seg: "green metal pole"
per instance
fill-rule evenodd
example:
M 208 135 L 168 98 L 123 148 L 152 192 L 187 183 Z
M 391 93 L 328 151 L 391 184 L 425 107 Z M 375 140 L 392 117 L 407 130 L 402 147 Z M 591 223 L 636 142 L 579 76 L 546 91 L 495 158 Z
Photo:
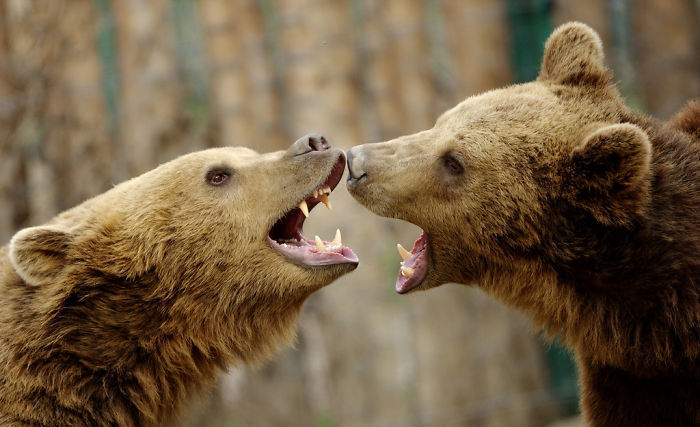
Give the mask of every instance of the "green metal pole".
M 544 44 L 553 28 L 551 18 L 551 0 L 507 0 L 507 9 L 509 22 L 511 30 L 512 52 L 512 65 L 516 83 L 531 81 L 537 77 L 542 57 Z
M 106 105 L 110 133 L 114 136 L 117 132 L 119 127 L 119 90 L 120 86 L 116 44 L 116 34 L 113 14 L 109 0 L 93 0 L 93 4 L 98 20 L 96 40 L 98 54 L 101 62 L 102 70 L 101 83 Z
M 611 61 L 614 68 L 619 90 L 625 98 L 628 104 L 636 109 L 643 110 L 645 104 L 642 93 L 639 89 L 633 61 L 633 44 L 631 26 L 631 16 L 632 0 L 608 0 L 607 5 L 609 15 L 612 38 L 612 56 Z
M 527 82 L 535 79 L 538 75 L 546 40 L 553 29 L 551 14 L 551 0 L 507 0 L 507 13 L 511 31 L 512 53 L 512 65 L 515 81 L 519 83 Z M 556 341 L 550 346 L 544 349 L 551 377 L 551 390 L 553 395 L 560 404 L 561 416 L 574 415 L 577 411 L 578 391 L 576 366 L 569 351 Z
M 172 0 L 172 16 L 176 42 L 176 55 L 179 69 L 181 73 L 186 90 L 186 96 L 184 100 L 184 107 L 192 122 L 195 136 L 194 140 L 199 140 L 207 130 L 210 121 L 209 100 L 208 75 L 206 58 L 201 30 L 195 3 L 191 0 Z M 199 149 L 204 147 L 195 146 L 190 149 Z

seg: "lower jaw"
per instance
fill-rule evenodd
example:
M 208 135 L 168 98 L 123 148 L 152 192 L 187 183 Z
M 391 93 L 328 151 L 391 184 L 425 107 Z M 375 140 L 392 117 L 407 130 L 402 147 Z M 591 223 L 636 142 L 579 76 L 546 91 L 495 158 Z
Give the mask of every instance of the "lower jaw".
M 301 243 L 291 245 L 281 244 L 268 237 L 268 244 L 288 260 L 296 264 L 306 267 L 320 267 L 336 265 L 349 265 L 354 268 L 358 265 L 359 259 L 349 247 L 340 245 L 332 246 L 330 242 L 324 242 L 324 251 L 318 251 L 317 246 L 306 240 L 302 240 Z
M 399 252 L 403 252 L 402 256 L 404 259 L 399 270 L 395 285 L 396 292 L 400 294 L 405 294 L 420 287 L 424 281 L 428 272 L 429 258 L 427 238 L 424 231 L 419 238 L 414 244 L 413 248 L 410 253 L 406 253 L 405 249 L 399 247 Z
M 427 275 L 427 270 L 418 276 L 417 277 L 415 272 L 414 275 L 409 278 L 404 277 L 400 271 L 395 284 L 395 289 L 397 293 L 402 294 L 406 294 L 412 291 L 420 289 Z

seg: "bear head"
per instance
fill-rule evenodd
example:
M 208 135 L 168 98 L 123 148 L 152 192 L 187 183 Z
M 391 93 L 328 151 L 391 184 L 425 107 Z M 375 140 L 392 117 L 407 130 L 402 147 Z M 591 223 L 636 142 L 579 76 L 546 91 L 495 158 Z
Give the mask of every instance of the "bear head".
M 433 128 L 386 142 L 354 146 L 348 153 L 349 174 L 347 184 L 350 193 L 361 203 L 379 215 L 406 220 L 425 230 L 410 252 L 399 246 L 403 260 L 396 283 L 398 293 L 437 286 L 449 282 L 465 283 L 480 282 L 493 266 L 515 264 L 537 257 L 576 257 L 576 249 L 553 247 L 566 238 L 552 234 L 568 232 L 574 240 L 586 239 L 577 228 L 585 223 L 608 227 L 627 227 L 644 213 L 649 200 L 651 151 L 649 139 L 641 128 L 631 123 L 621 123 L 620 113 L 625 108 L 604 64 L 602 47 L 598 34 L 580 22 L 560 26 L 548 39 L 539 76 L 536 81 L 507 87 L 468 98 L 438 118 Z M 551 224 L 554 219 L 568 224 Z
M 332 149 L 321 135 L 309 135 L 295 142 L 288 150 L 261 155 L 247 148 L 216 148 L 187 154 L 120 185 L 61 214 L 44 225 L 21 230 L 10 240 L 9 260 L 36 305 L 27 301 L 49 327 L 48 335 L 72 338 L 60 345 L 77 351 L 97 366 L 119 366 L 131 350 L 154 349 L 166 342 L 190 355 L 193 348 L 219 365 L 231 360 L 254 362 L 291 338 L 294 322 L 302 304 L 311 293 L 357 267 L 358 259 L 352 251 L 341 244 L 339 231 L 334 242 L 307 239 L 302 233 L 303 221 L 318 202 L 329 205 L 328 196 L 342 177 L 346 160 L 342 150 Z

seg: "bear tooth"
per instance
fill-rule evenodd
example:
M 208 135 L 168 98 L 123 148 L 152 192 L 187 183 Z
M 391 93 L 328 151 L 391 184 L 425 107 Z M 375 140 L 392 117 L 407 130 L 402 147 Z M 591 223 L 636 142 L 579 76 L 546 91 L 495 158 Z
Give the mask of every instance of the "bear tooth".
M 298 205 L 298 206 L 305 216 L 306 217 L 310 216 L 309 215 L 309 212 L 307 204 L 305 200 L 302 200 Z
M 314 190 L 312 194 L 313 194 L 313 197 L 317 197 L 319 193 L 319 191 L 318 190 Z
M 400 255 L 404 261 L 408 260 L 412 255 L 411 253 L 404 248 L 401 244 L 397 244 L 397 248 Z
M 401 266 L 401 271 L 402 275 L 406 277 L 406 278 L 410 278 L 413 274 L 414 273 L 414 269 L 409 267 L 403 266 Z
M 318 196 L 318 199 L 330 210 L 332 210 L 332 206 L 329 200 L 328 199 L 327 195 L 323 194 L 322 194 Z
M 324 245 L 322 241 L 318 235 L 315 236 L 315 241 L 318 252 L 326 252 L 325 246 Z
M 341 235 L 341 233 L 339 229 L 337 229 L 335 235 L 335 236 L 332 242 L 333 245 L 337 246 L 342 244 Z

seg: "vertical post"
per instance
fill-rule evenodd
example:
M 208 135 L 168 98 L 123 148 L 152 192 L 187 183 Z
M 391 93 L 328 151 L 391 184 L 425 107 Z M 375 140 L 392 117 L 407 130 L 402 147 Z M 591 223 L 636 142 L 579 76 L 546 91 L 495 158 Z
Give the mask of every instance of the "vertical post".
M 98 19 L 96 44 L 102 67 L 102 74 L 101 83 L 107 109 L 109 130 L 113 138 L 119 127 L 118 99 L 119 89 L 119 76 L 115 44 L 115 26 L 114 19 L 109 0 L 92 0 Z
M 434 103 L 433 108 L 432 115 L 437 116 L 450 107 L 453 102 L 452 98 L 457 92 L 457 85 L 452 74 L 453 67 L 447 42 L 445 19 L 443 12 L 442 0 L 424 0 L 426 13 L 425 23 L 428 41 L 428 47 L 430 58 L 430 63 L 431 77 L 438 100 Z
M 552 1 L 548 0 L 507 0 L 507 8 L 509 23 L 511 27 L 512 55 L 513 74 L 517 83 L 531 81 L 537 77 L 546 40 L 553 28 L 551 14 Z M 561 404 L 561 416 L 573 415 L 577 410 L 577 376 L 576 367 L 569 351 L 556 341 L 544 350 L 551 377 L 551 392 Z
M 612 65 L 616 73 L 619 89 L 629 105 L 637 109 L 641 109 L 644 104 L 642 97 L 642 93 L 638 90 L 636 75 L 633 64 L 632 55 L 631 18 L 631 0 L 608 0 L 607 5 L 610 18 L 610 26 L 613 44 L 612 49 Z
M 208 127 L 210 118 L 208 94 L 206 62 L 200 25 L 197 12 L 192 0 L 174 0 L 172 4 L 172 14 L 175 33 L 176 51 L 176 57 L 178 65 L 185 87 L 184 107 L 191 121 L 195 137 L 191 139 L 195 145 L 188 148 L 192 150 L 202 149 L 201 140 Z
M 289 119 L 292 106 L 289 97 L 287 83 L 285 77 L 287 59 L 281 45 L 281 25 L 277 0 L 259 0 L 258 5 L 262 19 L 264 43 L 265 53 L 271 66 L 272 73 L 271 82 L 273 96 L 279 103 L 279 112 L 275 126 L 284 139 L 290 139 L 294 137 L 294 133 Z
M 539 70 L 539 65 L 542 59 L 544 43 L 552 30 L 551 10 L 552 4 L 550 0 L 507 0 L 507 12 L 511 30 L 512 52 L 512 65 L 516 83 L 527 82 L 537 77 Z

